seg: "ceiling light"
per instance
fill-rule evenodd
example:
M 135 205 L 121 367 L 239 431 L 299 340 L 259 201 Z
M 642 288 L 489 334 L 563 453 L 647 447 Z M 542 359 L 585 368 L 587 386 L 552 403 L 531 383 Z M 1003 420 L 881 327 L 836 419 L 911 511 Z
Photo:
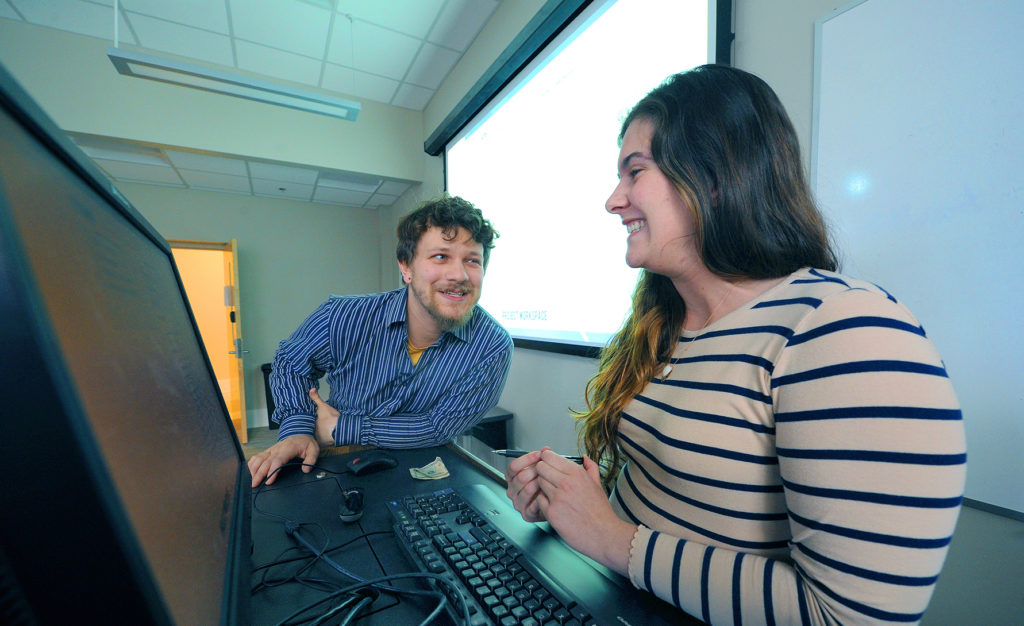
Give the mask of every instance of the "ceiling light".
M 263 80 L 181 62 L 114 47 L 107 50 L 108 56 L 120 74 L 170 83 L 331 116 L 355 122 L 362 107 L 359 103 L 307 90 L 273 83 Z

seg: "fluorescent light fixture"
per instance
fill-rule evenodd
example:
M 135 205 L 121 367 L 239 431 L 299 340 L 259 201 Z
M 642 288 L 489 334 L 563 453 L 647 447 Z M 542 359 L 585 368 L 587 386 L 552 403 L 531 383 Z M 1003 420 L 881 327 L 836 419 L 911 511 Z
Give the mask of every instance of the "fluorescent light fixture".
M 198 66 L 115 47 L 107 50 L 108 56 L 120 74 L 185 86 L 340 118 L 355 122 L 362 107 L 359 103 L 311 91 L 273 83 L 255 78 L 237 75 L 215 69 Z

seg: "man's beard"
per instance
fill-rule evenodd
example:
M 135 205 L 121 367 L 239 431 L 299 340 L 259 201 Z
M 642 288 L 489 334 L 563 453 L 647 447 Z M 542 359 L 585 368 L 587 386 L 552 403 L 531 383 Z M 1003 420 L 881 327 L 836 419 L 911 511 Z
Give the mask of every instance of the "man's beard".
M 472 318 L 475 309 L 476 299 L 468 309 L 465 314 L 459 317 L 450 317 L 445 315 L 439 308 L 435 306 L 435 299 L 439 297 L 432 287 L 428 286 L 429 291 L 427 295 L 434 297 L 432 298 L 424 298 L 419 289 L 415 288 L 411 289 L 413 295 L 420 303 L 437 324 L 442 333 L 454 330 L 462 326 Z M 451 288 L 458 288 L 464 290 L 468 295 L 474 293 L 472 287 L 466 283 L 454 285 Z

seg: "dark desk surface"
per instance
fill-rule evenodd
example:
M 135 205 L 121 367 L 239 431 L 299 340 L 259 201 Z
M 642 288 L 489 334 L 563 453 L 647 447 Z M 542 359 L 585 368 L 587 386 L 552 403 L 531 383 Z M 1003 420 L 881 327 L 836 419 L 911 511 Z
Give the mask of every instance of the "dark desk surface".
M 399 467 L 359 477 L 343 472 L 345 463 L 360 452 L 320 457 L 317 468 L 305 475 L 296 467 L 287 468 L 273 485 L 255 490 L 252 527 L 253 547 L 253 588 L 252 616 L 254 624 L 277 624 L 298 610 L 329 595 L 327 591 L 315 587 L 315 580 L 327 580 L 338 586 L 349 582 L 321 560 L 307 570 L 302 569 L 310 560 L 310 553 L 285 532 L 286 520 L 301 524 L 299 532 L 312 544 L 327 551 L 335 561 L 350 571 L 365 578 L 376 578 L 388 574 L 416 571 L 402 552 L 391 531 L 393 519 L 385 504 L 388 499 L 413 494 L 428 494 L 440 489 L 480 483 L 504 498 L 505 488 L 497 471 L 489 471 L 454 445 L 426 449 L 387 451 L 399 461 Z M 420 623 L 437 605 L 434 599 L 382 594 L 372 605 L 373 613 L 360 618 L 357 624 L 387 624 L 391 626 Z M 351 523 L 342 522 L 339 517 L 343 489 L 357 486 L 365 488 L 365 505 L 361 520 Z M 449 478 L 431 481 L 417 480 L 410 476 L 409 469 L 426 465 L 440 456 L 451 474 Z M 681 619 L 670 618 L 667 623 L 682 623 L 687 617 L 664 604 L 657 612 L 668 609 Z M 390 584 L 404 588 L 421 588 L 414 580 L 397 580 Z M 333 605 L 326 604 L 305 616 L 321 615 Z M 303 577 L 309 582 L 305 585 L 294 580 L 280 582 L 291 577 Z M 272 569 L 263 566 L 279 561 L 289 561 Z M 643 592 L 636 592 L 655 602 L 662 603 Z M 450 623 L 445 614 L 436 623 Z M 346 613 L 343 609 L 336 617 L 335 624 Z M 483 454 L 480 450 L 469 448 L 473 454 Z
M 296 467 L 285 469 L 273 485 L 255 490 L 252 527 L 254 588 L 265 578 L 270 581 L 293 575 L 300 566 L 308 561 L 309 553 L 284 532 L 285 519 L 302 524 L 300 531 L 313 545 L 327 547 L 334 560 L 358 575 L 369 578 L 389 573 L 414 571 L 390 533 L 393 521 L 385 505 L 386 498 L 431 492 L 444 488 L 476 483 L 486 484 L 502 495 L 505 487 L 449 446 L 423 449 L 387 451 L 400 462 L 397 468 L 358 477 L 343 472 L 346 462 L 359 452 L 320 457 L 317 468 L 305 475 Z M 295 582 L 277 585 L 272 582 L 253 594 L 252 614 L 254 624 L 276 624 L 299 608 L 324 597 L 327 593 Z M 387 624 L 394 626 L 421 621 L 433 608 L 434 601 L 382 595 L 374 604 L 377 612 L 360 620 L 359 624 Z M 354 486 L 365 488 L 364 511 L 360 521 L 343 523 L 338 516 L 343 499 L 342 490 Z M 426 465 L 440 456 L 451 474 L 449 478 L 431 481 L 417 480 L 410 476 L 409 469 Z M 327 565 L 318 562 L 304 576 L 341 582 L 346 580 Z M 269 563 L 289 559 L 301 559 L 272 569 L 262 569 Z M 394 586 L 415 587 L 412 581 L 395 581 Z M 362 534 L 377 531 L 382 533 L 361 539 Z

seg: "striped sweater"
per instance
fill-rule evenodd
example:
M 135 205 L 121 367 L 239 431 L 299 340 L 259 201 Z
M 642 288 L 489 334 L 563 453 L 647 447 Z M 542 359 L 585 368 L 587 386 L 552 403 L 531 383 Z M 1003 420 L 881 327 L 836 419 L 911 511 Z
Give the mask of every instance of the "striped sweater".
M 704 330 L 681 336 L 668 378 L 653 380 L 625 409 L 619 427 L 619 444 L 628 461 L 610 498 L 618 516 L 639 525 L 631 547 L 629 573 L 633 583 L 711 624 L 918 623 L 930 599 L 955 526 L 964 487 L 966 452 L 959 402 L 937 352 L 914 317 L 888 293 L 874 285 L 829 272 L 804 269 Z

